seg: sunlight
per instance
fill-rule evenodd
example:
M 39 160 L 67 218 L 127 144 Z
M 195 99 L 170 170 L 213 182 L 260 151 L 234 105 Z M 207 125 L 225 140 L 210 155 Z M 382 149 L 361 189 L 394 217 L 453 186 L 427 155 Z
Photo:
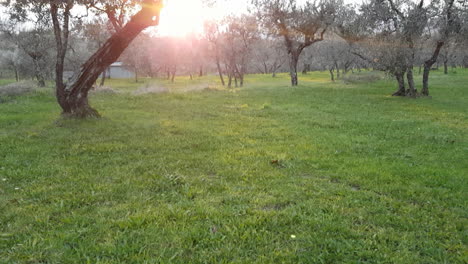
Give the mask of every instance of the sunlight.
M 165 0 L 165 6 L 162 12 L 160 25 L 157 29 L 158 34 L 166 36 L 176 36 L 181 37 L 193 33 L 198 34 L 202 32 L 204 23 L 206 20 L 219 19 L 231 13 L 240 13 L 245 11 L 247 6 L 247 0 L 223 0 L 217 1 L 215 5 L 211 7 L 207 7 L 203 4 L 203 0 Z
M 200 33 L 203 29 L 203 24 L 205 20 L 214 18 L 216 9 L 204 7 L 201 0 L 165 0 L 165 6 L 162 12 L 160 25 L 158 28 L 158 33 L 162 35 L 171 36 L 179 36 L 179 37 L 187 35 L 191 33 Z

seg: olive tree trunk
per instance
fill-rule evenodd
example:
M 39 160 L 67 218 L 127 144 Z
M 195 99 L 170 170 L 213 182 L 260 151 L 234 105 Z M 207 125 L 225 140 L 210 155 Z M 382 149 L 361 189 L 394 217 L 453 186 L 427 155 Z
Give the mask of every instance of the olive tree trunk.
M 443 47 L 444 43 L 443 41 L 438 41 L 435 49 L 431 57 L 431 58 L 424 62 L 423 81 L 423 87 L 421 93 L 422 95 L 429 96 L 429 79 L 430 71 L 434 63 L 436 62 L 442 47 Z
M 406 96 L 413 97 L 413 98 L 417 96 L 417 91 L 415 87 L 414 79 L 413 74 L 413 66 L 409 67 L 406 74 L 407 74 L 408 88 L 409 86 L 408 92 L 407 90 Z
M 89 105 L 88 98 L 88 93 L 98 78 L 111 64 L 117 60 L 124 51 L 140 32 L 150 26 L 158 25 L 159 19 L 159 15 L 161 7 L 160 1 L 144 1 L 141 10 L 131 18 L 129 22 L 120 30 L 112 35 L 101 48 L 90 57 L 81 67 L 80 71 L 76 73 L 69 84 L 65 84 L 57 87 L 57 99 L 63 110 L 63 114 L 67 116 L 80 118 L 93 117 L 100 117 L 99 113 Z
M 291 85 L 293 86 L 297 86 L 298 84 L 298 80 L 297 67 L 299 59 L 299 54 L 298 54 L 295 52 L 291 52 L 289 56 L 289 65 L 290 69 Z
M 444 64 L 444 74 L 446 74 L 447 76 L 448 72 L 448 59 L 449 58 L 445 57 L 443 62 Z
M 220 61 L 218 56 L 216 56 L 216 64 L 219 76 L 220 79 L 223 86 L 225 86 L 225 83 L 222 70 L 221 68 Z
M 18 69 L 15 65 L 14 69 L 15 77 L 16 82 L 19 82 L 19 76 Z
M 405 71 L 399 71 L 395 73 L 394 74 L 394 75 L 398 83 L 399 88 L 398 89 L 395 93 L 391 94 L 394 96 L 405 96 L 406 94 L 405 82 L 404 79 Z
M 106 78 L 107 70 L 107 69 L 102 73 L 101 80 L 99 86 L 102 87 L 104 86 Z
M 334 67 L 330 67 L 329 70 L 331 81 L 334 82 L 335 81 L 334 72 Z

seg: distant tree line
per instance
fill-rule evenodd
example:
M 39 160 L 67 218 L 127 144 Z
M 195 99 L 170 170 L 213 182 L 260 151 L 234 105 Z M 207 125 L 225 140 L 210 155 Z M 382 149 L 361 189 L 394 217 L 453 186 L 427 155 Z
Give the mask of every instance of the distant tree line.
M 370 69 L 383 71 L 394 77 L 399 88 L 393 95 L 413 97 L 429 95 L 429 77 L 432 69 L 442 67 L 445 73 L 449 73 L 449 68 L 468 67 L 468 3 L 462 0 L 370 0 L 361 5 L 345 5 L 342 0 L 323 0 L 299 2 L 292 0 L 253 0 L 250 13 L 229 16 L 219 21 L 206 21 L 203 33 L 196 33 L 183 37 L 166 37 L 151 33 L 140 33 L 145 29 L 158 23 L 162 0 L 143 0 L 137 1 L 123 0 L 103 1 L 95 0 L 37 1 L 27 0 L 15 1 L 11 0 L 4 3 L 10 17 L 0 23 L 0 77 L 13 77 L 17 80 L 29 78 L 35 79 L 40 87 L 48 80 L 54 80 L 57 93 L 57 99 L 65 114 L 81 117 L 100 115 L 88 103 L 88 91 L 95 85 L 105 85 L 104 71 L 116 60 L 122 61 L 126 67 L 135 72 L 136 81 L 142 77 L 159 77 L 174 81 L 177 75 L 188 75 L 193 78 L 207 74 L 217 74 L 221 84 L 227 87 L 243 86 L 245 82 L 244 75 L 250 73 L 268 74 L 275 77 L 278 72 L 289 72 L 292 87 L 299 84 L 300 75 L 314 70 L 329 71 L 332 82 L 351 72 Z M 414 74 L 422 74 L 422 91 L 417 91 L 414 78 Z M 66 72 L 72 72 L 72 76 L 66 76 Z

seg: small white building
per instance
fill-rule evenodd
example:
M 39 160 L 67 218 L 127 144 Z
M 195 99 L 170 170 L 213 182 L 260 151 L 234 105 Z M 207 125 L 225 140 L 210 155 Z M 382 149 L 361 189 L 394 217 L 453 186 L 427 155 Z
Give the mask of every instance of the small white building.
M 123 62 L 116 62 L 112 64 L 111 64 L 108 69 L 106 69 L 104 73 L 107 79 L 124 79 L 135 78 L 135 73 L 129 70 L 125 67 L 124 66 Z M 72 71 L 64 71 L 64 80 L 66 81 L 70 81 L 70 79 L 74 76 L 74 72 Z M 102 77 L 102 73 L 99 77 L 100 78 Z
M 106 78 L 115 79 L 122 79 L 135 78 L 135 73 L 129 70 L 125 67 L 124 66 L 123 62 L 116 62 L 112 64 L 111 64 L 108 69 L 104 72 L 106 77 Z

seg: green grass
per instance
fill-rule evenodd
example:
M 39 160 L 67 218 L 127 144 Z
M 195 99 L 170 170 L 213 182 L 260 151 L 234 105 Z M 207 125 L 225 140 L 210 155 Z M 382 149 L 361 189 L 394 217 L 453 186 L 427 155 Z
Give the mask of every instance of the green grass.
M 216 85 L 215 76 L 194 80 L 180 79 L 174 84 L 159 80 L 145 80 L 146 83 L 168 87 L 172 93 L 135 95 L 131 93 L 144 83 L 112 80 L 107 83 L 119 93 L 94 93 L 90 101 L 105 118 L 98 120 L 62 120 L 58 118 L 60 112 L 51 91 L 40 91 L 0 105 L 0 263 L 464 263 L 468 262 L 467 159 L 468 154 L 467 95 L 468 71 L 458 70 L 457 74 L 444 75 L 436 72 L 432 74 L 431 90 L 433 98 L 409 99 L 388 96 L 396 89 L 393 81 L 384 80 L 373 83 L 330 83 L 326 72 L 301 76 L 301 86 L 292 89 L 285 74 L 275 79 L 268 76 L 248 76 L 246 88 L 225 90 Z
M 0 86 L 1 86 L 13 83 L 16 81 L 12 79 L 0 79 Z

